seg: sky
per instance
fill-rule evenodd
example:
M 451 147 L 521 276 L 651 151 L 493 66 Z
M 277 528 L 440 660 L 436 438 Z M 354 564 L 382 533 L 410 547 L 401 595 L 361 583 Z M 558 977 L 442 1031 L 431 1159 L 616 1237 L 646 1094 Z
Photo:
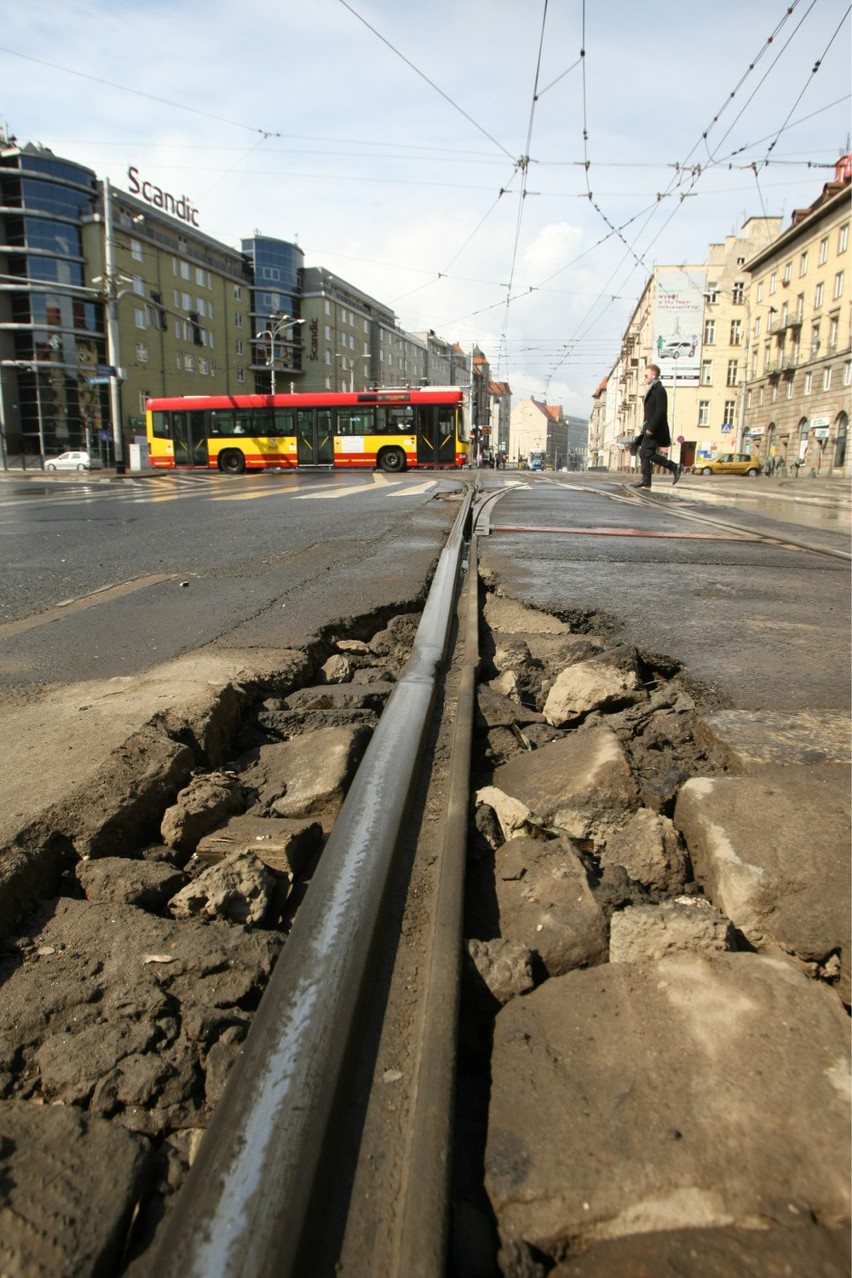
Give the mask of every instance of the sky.
M 20 143 L 38 142 L 129 190 L 128 168 L 195 206 L 200 230 L 234 247 L 255 232 L 300 243 L 307 266 L 324 267 L 395 310 L 400 326 L 484 350 L 495 379 L 510 383 L 514 402 L 531 395 L 587 418 L 593 392 L 617 359 L 621 335 L 655 264 L 697 264 L 750 216 L 789 216 L 816 199 L 850 144 L 850 7 L 845 0 L 680 0 L 364 0 L 268 0 L 264 6 L 229 0 L 49 0 L 41 5 L 8 5 L 0 35 L 0 125 Z

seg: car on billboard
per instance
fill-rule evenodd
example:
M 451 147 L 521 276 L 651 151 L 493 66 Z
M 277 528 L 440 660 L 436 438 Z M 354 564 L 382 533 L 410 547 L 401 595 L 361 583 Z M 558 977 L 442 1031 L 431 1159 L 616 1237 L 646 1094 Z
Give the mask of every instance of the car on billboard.
M 694 354 L 695 346 L 690 340 L 677 340 L 665 343 L 661 350 L 659 355 L 660 359 L 676 359 L 684 357 L 690 357 Z

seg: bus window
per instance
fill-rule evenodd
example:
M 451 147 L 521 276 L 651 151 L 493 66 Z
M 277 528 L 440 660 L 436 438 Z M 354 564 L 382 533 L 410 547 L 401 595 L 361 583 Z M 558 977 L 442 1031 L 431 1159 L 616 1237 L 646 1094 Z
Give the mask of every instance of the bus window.
M 212 410 L 210 416 L 209 432 L 211 436 L 220 437 L 227 437 L 234 433 L 233 411 L 229 410 Z
M 342 407 L 337 409 L 336 433 L 340 435 L 355 436 L 361 436 L 375 433 L 374 414 L 372 409 L 360 407 L 354 408 Z
M 391 434 L 414 433 L 414 410 L 411 405 L 396 407 L 381 407 L 377 409 L 377 422 L 376 427 L 377 433 Z
M 292 408 L 277 408 L 274 410 L 275 422 L 275 429 L 273 433 L 279 436 L 293 436 L 296 434 L 295 419 L 295 410 Z
M 249 434 L 250 433 L 256 436 L 274 436 L 276 433 L 276 424 L 274 410 L 265 408 L 256 408 L 253 412 L 252 422 Z
M 233 431 L 233 435 L 252 435 L 254 432 L 253 410 L 250 408 L 241 408 L 236 410 Z
M 155 438 L 171 439 L 171 429 L 170 414 L 167 412 L 154 411 L 152 414 L 152 433 Z

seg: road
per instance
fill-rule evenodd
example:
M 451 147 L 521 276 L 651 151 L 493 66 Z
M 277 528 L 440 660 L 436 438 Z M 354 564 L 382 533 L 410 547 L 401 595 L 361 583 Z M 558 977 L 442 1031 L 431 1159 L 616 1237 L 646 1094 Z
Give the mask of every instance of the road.
M 391 599 L 415 599 L 454 518 L 461 482 L 441 475 L 323 474 L 227 476 L 192 474 L 111 480 L 100 478 L 27 480 L 6 477 L 0 484 L 0 524 L 4 569 L 0 590 L 0 693 L 78 680 L 133 675 L 178 655 L 219 641 L 241 646 L 298 646 L 335 618 L 361 615 Z
M 498 499 L 490 514 L 491 532 L 479 550 L 484 571 L 495 576 L 510 595 L 582 625 L 588 613 L 605 613 L 630 642 L 682 664 L 687 674 L 721 702 L 745 709 L 848 709 L 850 652 L 849 491 L 846 485 L 686 475 L 675 489 L 668 476 L 655 483 L 651 496 L 633 489 L 622 475 L 547 475 L 519 483 Z

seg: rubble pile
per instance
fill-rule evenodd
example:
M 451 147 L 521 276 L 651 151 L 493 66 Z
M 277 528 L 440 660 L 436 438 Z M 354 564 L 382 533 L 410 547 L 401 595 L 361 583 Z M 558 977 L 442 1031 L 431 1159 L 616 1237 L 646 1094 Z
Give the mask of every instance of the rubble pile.
M 849 1210 L 849 964 L 848 795 L 848 737 L 824 723 L 820 749 L 816 724 L 776 724 L 785 752 L 774 757 L 753 717 L 700 709 L 678 668 L 586 626 L 583 632 L 490 591 L 486 598 L 466 913 L 467 959 L 459 1087 L 460 1140 L 472 1151 L 457 1166 L 455 1260 L 469 1272 L 486 1273 L 495 1256 L 504 1276 L 675 1273 L 692 1233 L 691 1273 L 771 1272 L 780 1255 L 820 1257 L 825 1275 L 846 1272 Z

